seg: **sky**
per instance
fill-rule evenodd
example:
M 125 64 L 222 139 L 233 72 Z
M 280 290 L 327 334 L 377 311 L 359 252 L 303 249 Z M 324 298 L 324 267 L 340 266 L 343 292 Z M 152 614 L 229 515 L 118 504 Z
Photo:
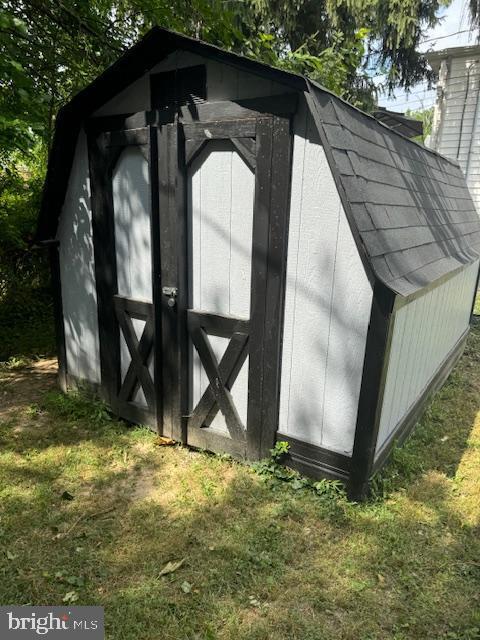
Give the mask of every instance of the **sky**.
M 443 18 L 442 22 L 433 29 L 428 30 L 424 43 L 420 47 L 420 51 L 439 50 L 452 47 L 476 44 L 474 36 L 468 32 L 460 33 L 456 32 L 467 30 L 469 25 L 467 0 L 453 0 L 450 6 L 442 10 L 440 14 Z M 400 112 L 404 112 L 408 109 L 414 110 L 426 108 L 432 106 L 435 101 L 435 89 L 428 90 L 425 83 L 414 86 L 408 96 L 401 90 L 396 90 L 394 99 L 379 95 L 378 105 Z

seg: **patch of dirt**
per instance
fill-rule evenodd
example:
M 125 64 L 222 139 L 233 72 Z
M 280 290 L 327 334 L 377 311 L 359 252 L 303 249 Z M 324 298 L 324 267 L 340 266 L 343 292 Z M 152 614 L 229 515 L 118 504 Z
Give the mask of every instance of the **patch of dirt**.
M 132 473 L 132 478 L 133 482 L 131 486 L 131 491 L 130 498 L 134 501 L 138 501 L 153 497 L 157 490 L 158 489 L 155 482 L 155 470 L 147 467 L 146 469 L 138 472 L 134 475 Z
M 6 370 L 0 371 L 0 421 L 5 421 L 15 418 L 16 422 L 16 428 L 21 428 L 27 425 L 31 427 L 31 417 L 25 414 L 29 406 L 38 402 L 46 391 L 55 388 L 57 380 L 57 359 L 41 359 L 19 369 Z
M 119 476 L 113 480 L 108 486 L 102 486 L 101 489 L 96 488 L 93 483 L 87 479 L 84 485 L 76 493 L 76 497 L 90 502 L 95 496 L 101 496 L 102 500 L 106 498 L 115 500 L 121 498 L 133 502 L 137 502 L 149 498 L 153 498 L 158 491 L 158 487 L 155 481 L 156 470 L 150 465 L 146 465 L 140 466 L 138 462 L 133 462 L 131 467 L 123 470 L 127 474 L 126 477 L 120 473 L 120 468 L 118 466 Z

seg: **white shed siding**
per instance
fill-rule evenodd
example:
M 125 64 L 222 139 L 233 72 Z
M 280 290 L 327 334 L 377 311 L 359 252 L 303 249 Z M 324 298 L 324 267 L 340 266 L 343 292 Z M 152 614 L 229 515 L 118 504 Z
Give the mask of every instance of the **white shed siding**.
M 244 99 L 283 93 L 287 90 L 285 85 L 271 81 L 259 76 L 241 71 L 233 67 L 184 51 L 176 51 L 169 56 L 95 112 L 94 116 L 100 116 L 129 113 L 148 110 L 151 108 L 149 78 L 151 74 L 198 65 L 206 65 L 207 89 L 208 101 Z
M 480 211 L 480 51 L 479 54 L 453 58 L 444 60 L 440 69 L 438 87 L 438 94 L 432 139 L 433 148 L 448 157 L 458 161 L 465 175 L 473 200 Z
M 83 130 L 79 136 L 67 192 L 61 215 L 57 238 L 60 243 L 60 261 L 62 298 L 64 318 L 67 373 L 78 379 L 96 383 L 100 383 L 100 363 L 93 247 L 92 236 L 89 173 L 86 136 Z
M 384 444 L 391 438 L 401 420 L 405 416 L 431 380 L 469 325 L 472 300 L 479 266 L 477 261 L 441 285 L 399 309 L 395 315 L 390 357 L 388 368 L 376 451 L 378 456 Z
M 295 119 L 292 185 L 282 364 L 279 431 L 304 441 L 347 454 L 352 453 L 363 362 L 372 298 L 372 288 L 367 278 L 311 115 L 303 108 Z
M 255 179 L 253 173 L 229 142 L 212 140 L 195 160 L 189 173 L 189 188 L 188 211 L 189 239 L 190 305 L 193 309 L 224 315 L 231 315 L 248 319 L 250 314 L 252 232 Z M 248 395 L 248 357 L 231 390 L 233 399 L 242 422 L 246 426 Z M 195 349 L 191 346 L 192 376 L 191 409 L 196 406 L 209 384 L 208 378 Z M 219 362 L 230 340 L 209 335 L 209 340 Z M 228 432 L 223 416 L 219 411 L 212 423 L 212 427 L 223 432 Z

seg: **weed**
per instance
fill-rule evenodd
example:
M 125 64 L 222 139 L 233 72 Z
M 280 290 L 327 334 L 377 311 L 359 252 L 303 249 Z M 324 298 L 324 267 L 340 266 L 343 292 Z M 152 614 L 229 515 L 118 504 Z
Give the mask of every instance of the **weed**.
M 55 391 L 47 393 L 44 397 L 41 409 L 46 410 L 57 418 L 62 417 L 73 421 L 80 420 L 87 420 L 96 426 L 101 426 L 110 425 L 112 421 L 112 417 L 105 403 L 89 391 L 84 389 L 80 389 L 77 391 L 71 391 L 66 394 Z
M 0 370 L 11 371 L 17 370 L 26 367 L 30 362 L 30 358 L 22 356 L 12 356 L 7 360 L 0 363 Z

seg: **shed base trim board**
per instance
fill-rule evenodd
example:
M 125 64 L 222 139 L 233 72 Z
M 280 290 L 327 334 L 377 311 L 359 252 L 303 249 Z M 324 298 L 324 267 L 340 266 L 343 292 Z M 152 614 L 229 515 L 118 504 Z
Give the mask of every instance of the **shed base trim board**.
M 276 437 L 276 442 L 283 441 L 289 443 L 289 452 L 285 462 L 286 466 L 296 470 L 305 475 L 317 479 L 326 478 L 344 481 L 348 480 L 350 469 L 350 457 L 312 444 L 300 441 L 285 434 L 277 432 Z
M 468 335 L 469 328 L 462 335 L 435 374 L 418 399 L 400 422 L 397 427 L 382 446 L 376 456 L 373 468 L 373 473 L 379 470 L 385 463 L 392 452 L 393 448 L 402 444 L 407 438 L 423 412 L 427 403 L 435 392 L 441 387 L 462 355 Z

